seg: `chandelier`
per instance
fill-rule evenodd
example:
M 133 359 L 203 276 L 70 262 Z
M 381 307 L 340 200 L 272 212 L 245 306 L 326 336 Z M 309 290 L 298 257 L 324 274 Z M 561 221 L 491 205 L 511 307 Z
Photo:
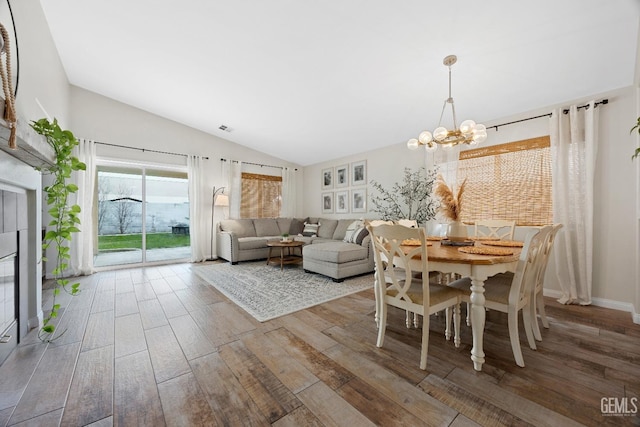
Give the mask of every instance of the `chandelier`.
M 433 132 L 425 131 L 421 132 L 417 139 L 412 137 L 407 143 L 407 147 L 411 150 L 417 149 L 420 145 L 424 145 L 427 151 L 431 151 L 436 150 L 438 144 L 442 145 L 444 149 L 449 149 L 457 145 L 462 143 L 470 145 L 475 145 L 486 140 L 487 136 L 486 127 L 481 124 L 477 124 L 472 120 L 464 120 L 458 129 L 457 125 L 454 101 L 451 95 L 451 66 L 456 63 L 457 59 L 456 55 L 449 55 L 443 59 L 443 64 L 449 68 L 449 96 L 444 102 L 438 126 Z M 450 103 L 453 117 L 453 130 L 449 130 L 441 125 L 443 116 L 447 105 Z

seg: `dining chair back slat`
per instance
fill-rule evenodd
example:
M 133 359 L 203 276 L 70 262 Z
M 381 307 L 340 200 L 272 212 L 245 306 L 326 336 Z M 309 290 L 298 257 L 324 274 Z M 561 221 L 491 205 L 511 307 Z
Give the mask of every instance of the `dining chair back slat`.
M 477 220 L 474 226 L 474 233 L 475 237 L 491 237 L 506 240 L 513 240 L 515 228 L 515 221 L 507 220 Z

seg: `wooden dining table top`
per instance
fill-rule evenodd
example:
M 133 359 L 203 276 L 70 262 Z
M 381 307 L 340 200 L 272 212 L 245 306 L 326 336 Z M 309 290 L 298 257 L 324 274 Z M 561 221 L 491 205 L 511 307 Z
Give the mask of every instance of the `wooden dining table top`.
M 509 249 L 513 250 L 513 255 L 482 255 L 465 253 L 458 251 L 459 246 L 442 245 L 440 241 L 433 241 L 431 245 L 427 247 L 428 260 L 434 262 L 442 262 L 459 263 L 477 265 L 489 265 L 513 262 L 518 260 L 521 252 L 522 248 L 515 247 Z M 415 248 L 415 246 L 408 246 L 402 245 L 401 247 L 406 254 Z M 475 245 L 480 246 L 481 242 L 476 242 Z M 418 254 L 415 258 L 419 258 Z

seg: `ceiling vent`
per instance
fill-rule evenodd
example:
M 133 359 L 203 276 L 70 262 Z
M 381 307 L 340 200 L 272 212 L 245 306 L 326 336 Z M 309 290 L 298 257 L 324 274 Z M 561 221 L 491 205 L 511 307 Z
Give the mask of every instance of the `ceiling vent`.
M 232 130 L 231 128 L 225 125 L 220 125 L 218 129 L 223 131 L 226 132 L 230 133 Z

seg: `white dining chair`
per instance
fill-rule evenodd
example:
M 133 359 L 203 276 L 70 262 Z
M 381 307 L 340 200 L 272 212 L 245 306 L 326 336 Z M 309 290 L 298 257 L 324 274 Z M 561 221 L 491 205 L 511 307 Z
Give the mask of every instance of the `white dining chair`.
M 474 237 L 479 238 L 487 237 L 490 238 L 496 238 L 502 240 L 513 240 L 515 229 L 516 220 L 495 220 L 477 220 L 474 225 Z M 470 326 L 470 306 L 467 302 L 467 311 L 466 322 L 467 326 Z
M 551 233 L 548 233 L 546 241 L 543 248 L 543 259 L 542 259 L 537 281 L 533 293 L 531 310 L 533 322 L 533 332 L 536 340 L 541 341 L 542 338 L 537 318 L 539 316 L 544 328 L 549 329 L 549 323 L 546 316 L 543 292 L 544 279 L 555 240 L 557 234 L 563 226 L 562 224 L 553 224 Z
M 417 228 L 418 226 L 417 222 L 416 220 L 404 219 L 399 219 L 395 221 L 396 224 L 411 228 Z
M 532 320 L 530 308 L 532 301 L 532 289 L 535 287 L 543 256 L 542 255 L 547 236 L 552 230 L 552 226 L 547 226 L 537 231 L 531 231 L 527 236 L 519 258 L 515 273 L 503 273 L 487 278 L 484 283 L 485 306 L 489 309 L 507 313 L 508 317 L 508 327 L 511 345 L 516 364 L 521 367 L 525 366 L 520 343 L 518 327 L 518 316 L 520 311 L 522 312 L 525 331 L 530 348 L 535 350 L 536 346 L 532 328 Z M 449 286 L 464 291 L 462 300 L 470 303 L 470 293 L 471 281 L 468 277 L 449 283 Z
M 421 228 L 409 228 L 399 225 L 381 225 L 376 227 L 368 227 L 374 247 L 376 272 L 375 289 L 376 306 L 379 311 L 379 322 L 377 342 L 378 348 L 383 346 L 387 322 L 388 305 L 423 316 L 420 364 L 420 369 L 426 369 L 429 334 L 429 315 L 453 306 L 454 344 L 459 347 L 460 316 L 459 307 L 461 296 L 464 292 L 458 289 L 429 282 L 428 257 L 425 230 Z M 418 239 L 420 246 L 414 246 L 405 254 L 401 243 L 407 239 Z M 420 268 L 416 270 L 411 260 L 415 257 L 420 257 Z M 450 331 L 450 320 L 447 318 L 447 330 Z M 393 264 L 384 260 L 396 260 Z
M 515 228 L 515 220 L 477 220 L 474 225 L 474 237 L 487 237 L 498 238 L 504 240 L 513 240 Z

